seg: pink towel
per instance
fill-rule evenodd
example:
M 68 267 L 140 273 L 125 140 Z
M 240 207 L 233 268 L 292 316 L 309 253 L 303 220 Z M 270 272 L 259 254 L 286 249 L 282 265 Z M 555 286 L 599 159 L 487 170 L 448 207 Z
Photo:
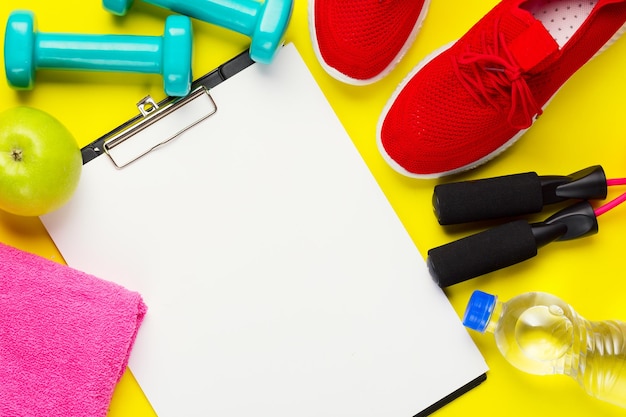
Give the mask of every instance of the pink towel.
M 129 354 L 146 311 L 146 307 L 140 295 L 112 283 L 37 256 L 0 244 L 0 417 L 95 417 L 106 416 L 115 386 L 125 371 Z

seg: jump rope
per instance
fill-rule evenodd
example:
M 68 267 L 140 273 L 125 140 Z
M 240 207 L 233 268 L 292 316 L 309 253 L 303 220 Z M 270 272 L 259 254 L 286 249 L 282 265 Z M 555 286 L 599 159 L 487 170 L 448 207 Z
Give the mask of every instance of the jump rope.
M 607 179 L 603 167 L 596 165 L 565 176 L 540 176 L 535 172 L 531 172 L 483 179 L 442 184 L 435 186 L 433 196 L 433 207 L 439 224 L 443 226 L 504 218 L 513 218 L 508 222 L 429 250 L 427 264 L 435 282 L 443 288 L 522 262 L 537 255 L 538 249 L 552 242 L 565 241 L 589 236 L 598 232 L 598 217 L 610 211 L 626 201 L 626 192 L 595 209 L 589 200 L 606 200 L 609 187 L 626 186 L 626 178 Z M 543 221 L 531 223 L 517 217 L 539 213 L 548 205 L 566 202 L 578 200 L 553 214 Z

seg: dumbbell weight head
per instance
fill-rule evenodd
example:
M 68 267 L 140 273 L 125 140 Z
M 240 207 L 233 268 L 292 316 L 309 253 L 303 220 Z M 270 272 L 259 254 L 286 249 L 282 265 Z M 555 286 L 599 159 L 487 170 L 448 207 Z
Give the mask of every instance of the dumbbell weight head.
M 192 80 L 192 26 L 189 18 L 182 16 L 169 16 L 166 20 L 163 44 L 163 73 L 164 89 L 169 96 L 184 96 L 189 92 Z
M 250 55 L 253 60 L 264 63 L 270 63 L 275 55 L 283 40 L 291 16 L 293 5 L 291 0 L 266 0 L 263 4 L 258 16 L 260 16 L 253 34 L 250 49 Z
M 35 46 L 36 23 L 34 14 L 29 11 L 22 11 L 10 15 L 6 26 L 4 52 L 6 77 L 10 85 L 17 89 L 30 89 L 33 87 L 36 70 L 35 61 L 33 54 Z
M 103 0 L 103 7 L 110 12 L 116 15 L 121 16 L 125 15 L 133 4 L 133 0 Z

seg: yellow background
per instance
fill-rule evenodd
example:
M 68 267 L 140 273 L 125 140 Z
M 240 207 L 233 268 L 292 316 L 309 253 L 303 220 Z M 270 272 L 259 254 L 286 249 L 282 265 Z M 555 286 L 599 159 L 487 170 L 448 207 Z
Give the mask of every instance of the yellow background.
M 461 36 L 496 4 L 496 0 L 433 0 L 419 36 L 399 66 L 385 79 L 373 85 L 357 87 L 342 84 L 324 74 L 313 53 L 308 28 L 308 6 L 305 0 L 295 0 L 295 8 L 286 39 L 296 45 L 360 152 L 402 220 L 423 255 L 431 248 L 476 231 L 470 228 L 442 229 L 432 213 L 431 198 L 433 186 L 442 180 L 417 180 L 405 178 L 391 170 L 382 159 L 375 145 L 375 127 L 381 110 L 394 89 L 411 69 L 432 50 Z M 534 127 L 511 148 L 493 161 L 473 171 L 444 180 L 478 178 L 535 170 L 541 175 L 565 175 L 591 165 L 601 164 L 609 177 L 626 177 L 626 39 L 622 39 L 575 74 L 556 96 Z M 625 206 L 599 217 L 600 234 L 576 241 L 555 243 L 541 249 L 538 256 L 524 263 L 449 288 L 446 292 L 460 317 L 472 291 L 478 289 L 497 294 L 504 300 L 525 291 L 546 291 L 562 297 L 588 319 L 626 319 L 624 259 Z M 156 99 L 163 98 L 161 76 L 50 71 L 40 71 L 32 92 L 16 92 L 0 82 L 0 111 L 18 105 L 32 105 L 53 114 L 72 131 L 81 147 L 137 114 L 135 103 L 149 93 Z M 490 367 L 487 382 L 436 413 L 438 417 L 469 415 L 480 412 L 488 416 L 625 416 L 626 411 L 587 396 L 574 380 L 563 376 L 531 376 L 512 368 L 497 351 L 491 336 L 471 333 Z M 127 17 L 114 17 L 103 10 L 99 0 L 3 0 L 0 5 L 2 23 L 13 9 L 31 9 L 36 13 L 40 30 L 45 32 L 106 33 L 161 35 L 167 11 L 138 1 Z M 202 75 L 245 48 L 249 41 L 246 37 L 203 22 L 194 21 L 194 76 Z M 37 218 L 22 218 L 0 212 L 0 241 L 59 262 L 63 260 Z M 127 371 L 116 389 L 110 408 L 109 417 L 155 416 L 131 374 Z M 618 196 L 626 187 L 614 187 L 609 197 Z M 437 335 L 424 335 L 424 344 L 431 338 L 436 342 Z M 548 216 L 544 213 L 530 220 L 542 220 Z

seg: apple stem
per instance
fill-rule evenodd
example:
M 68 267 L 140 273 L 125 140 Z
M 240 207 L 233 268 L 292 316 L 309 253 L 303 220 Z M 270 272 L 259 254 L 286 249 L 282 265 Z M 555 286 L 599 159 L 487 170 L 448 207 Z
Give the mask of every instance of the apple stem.
M 12 155 L 13 160 L 17 162 L 22 161 L 23 156 L 22 155 L 22 150 L 20 149 L 13 149 L 12 152 L 11 157 Z

